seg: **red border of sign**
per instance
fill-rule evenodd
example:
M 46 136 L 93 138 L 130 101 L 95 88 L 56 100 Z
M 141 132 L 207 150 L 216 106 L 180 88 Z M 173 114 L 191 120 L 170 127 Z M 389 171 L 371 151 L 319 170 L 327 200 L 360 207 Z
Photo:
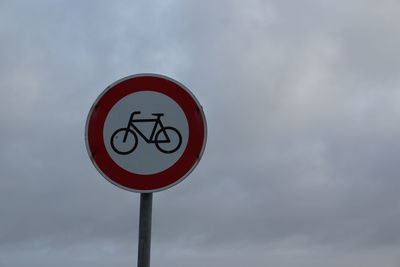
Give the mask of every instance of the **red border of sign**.
M 87 150 L 93 163 L 101 174 L 112 183 L 126 190 L 138 192 L 152 192 L 164 190 L 180 182 L 192 171 L 199 161 L 203 153 L 205 147 L 207 130 L 205 117 L 202 108 L 196 99 L 188 89 L 178 82 L 168 77 L 156 74 L 139 74 L 126 77 L 114 83 L 105 89 L 101 95 L 95 101 L 88 115 L 85 134 Z M 112 160 L 106 149 L 103 138 L 103 130 L 105 121 L 108 114 L 112 108 L 119 100 L 128 95 L 140 91 L 152 91 L 164 94 L 173 99 L 182 109 L 187 118 L 189 129 L 189 135 L 187 145 L 182 155 L 174 165 L 159 173 L 148 175 L 136 174 L 123 169 Z

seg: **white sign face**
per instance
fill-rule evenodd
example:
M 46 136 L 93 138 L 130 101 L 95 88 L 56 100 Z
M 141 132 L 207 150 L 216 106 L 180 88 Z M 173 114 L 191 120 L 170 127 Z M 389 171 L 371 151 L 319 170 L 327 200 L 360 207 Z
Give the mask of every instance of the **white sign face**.
M 189 132 L 189 128 L 186 116 L 184 112 L 176 102 L 168 96 L 158 92 L 150 91 L 140 91 L 125 96 L 112 107 L 105 120 L 103 132 L 103 138 L 106 150 L 114 162 L 123 169 L 129 172 L 144 175 L 150 175 L 161 172 L 174 165 L 184 152 L 188 142 Z

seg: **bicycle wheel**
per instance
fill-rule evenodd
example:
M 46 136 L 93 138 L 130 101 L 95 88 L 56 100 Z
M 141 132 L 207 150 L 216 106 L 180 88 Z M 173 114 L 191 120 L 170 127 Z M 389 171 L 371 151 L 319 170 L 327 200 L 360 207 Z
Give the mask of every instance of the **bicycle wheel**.
M 162 129 L 161 129 L 156 133 L 155 140 L 155 144 L 158 149 L 159 150 L 164 153 L 172 153 L 178 150 L 180 147 L 182 143 L 182 137 L 178 130 L 172 127 L 166 127 Z
M 135 134 L 132 130 L 125 128 L 121 128 L 117 130 L 112 134 L 110 141 L 111 146 L 114 151 L 119 154 L 124 155 L 132 153 L 136 148 L 138 143 L 138 139 L 136 133 Z M 127 136 L 125 142 L 124 140 L 124 136 L 125 138 L 126 131 L 128 131 Z

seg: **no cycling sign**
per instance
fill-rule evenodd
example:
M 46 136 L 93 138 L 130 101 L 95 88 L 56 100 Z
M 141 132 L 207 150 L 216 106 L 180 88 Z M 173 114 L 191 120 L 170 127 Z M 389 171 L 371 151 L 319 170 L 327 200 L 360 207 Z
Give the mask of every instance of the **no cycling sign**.
M 126 77 L 113 83 L 103 91 L 93 104 L 87 118 L 85 135 L 86 145 L 90 158 L 97 169 L 104 177 L 112 183 L 126 190 L 144 193 L 148 193 L 163 190 L 180 182 L 192 171 L 199 161 L 203 153 L 206 142 L 206 120 L 200 104 L 187 88 L 173 79 L 158 74 L 139 74 Z

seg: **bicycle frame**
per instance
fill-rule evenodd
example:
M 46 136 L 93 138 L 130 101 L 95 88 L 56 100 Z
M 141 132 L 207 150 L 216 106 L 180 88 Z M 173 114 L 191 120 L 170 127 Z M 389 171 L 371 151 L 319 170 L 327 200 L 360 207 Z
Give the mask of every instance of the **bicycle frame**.
M 169 137 L 164 129 L 164 127 L 160 118 L 162 116 L 157 116 L 157 118 L 155 119 L 133 119 L 134 115 L 140 113 L 134 112 L 133 112 L 130 117 L 126 132 L 124 138 L 124 142 L 126 141 L 129 129 L 132 128 L 148 143 L 156 143 L 155 139 L 154 138 L 158 124 L 159 125 L 163 131 L 164 135 L 166 138 L 166 140 L 157 140 L 158 143 L 169 143 L 170 141 Z M 148 138 L 133 124 L 138 122 L 154 122 L 154 125 L 151 133 L 150 138 Z

